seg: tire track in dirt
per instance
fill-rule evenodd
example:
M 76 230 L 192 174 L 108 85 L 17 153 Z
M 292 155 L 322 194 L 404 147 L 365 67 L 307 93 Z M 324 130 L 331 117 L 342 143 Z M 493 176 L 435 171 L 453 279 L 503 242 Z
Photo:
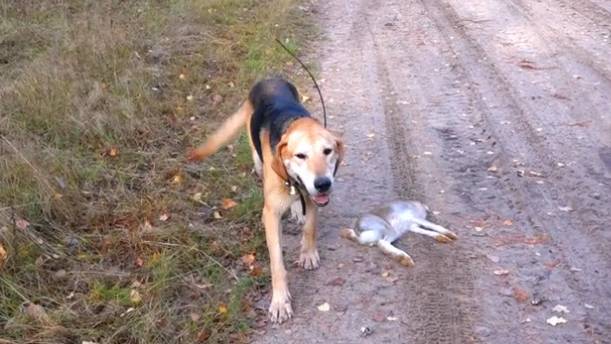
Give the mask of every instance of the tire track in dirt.
M 514 174 L 507 174 L 503 181 L 509 185 L 508 190 L 517 201 L 516 208 L 526 209 L 528 223 L 534 231 L 532 234 L 541 233 L 553 235 L 552 245 L 561 256 L 563 262 L 577 261 L 579 266 L 588 266 L 588 262 L 581 257 L 588 247 L 598 247 L 598 252 L 603 256 L 598 259 L 590 257 L 599 267 L 589 270 L 594 276 L 599 271 L 605 271 L 609 268 L 608 261 L 603 258 L 608 250 L 607 241 L 589 238 L 590 233 L 581 233 L 573 231 L 582 225 L 575 218 L 565 215 L 560 218 L 543 219 L 537 209 L 555 209 L 560 206 L 557 202 L 560 193 L 569 193 L 575 190 L 568 190 L 560 183 L 551 188 L 549 186 L 527 185 Z M 544 161 L 548 166 L 555 160 L 548 158 L 554 154 L 554 149 L 547 143 L 532 138 L 536 135 L 532 130 L 523 130 L 533 126 L 519 127 L 514 133 L 526 134 L 525 140 L 533 147 L 543 147 L 545 150 L 530 150 L 526 147 L 519 147 L 518 140 L 506 141 L 511 137 L 505 128 L 499 125 L 501 121 L 492 117 L 493 113 L 500 113 L 487 106 L 484 96 L 473 94 L 485 125 L 495 142 L 502 143 L 496 147 L 500 150 L 500 161 L 510 161 L 515 152 L 509 153 L 506 149 L 511 147 L 515 150 L 533 154 L 531 161 Z M 447 36 L 457 35 L 463 39 L 459 41 L 467 43 L 467 50 L 460 49 L 460 56 L 465 56 L 468 61 L 486 61 L 486 52 L 460 28 L 458 16 L 449 5 L 435 6 L 423 3 L 430 12 L 437 20 L 439 27 L 447 32 Z M 609 291 L 601 281 L 590 281 L 578 280 L 569 272 L 564 270 L 564 281 L 572 291 L 572 298 L 582 298 L 577 293 L 587 291 L 594 292 L 603 300 Z M 511 93 L 511 86 L 491 62 L 482 66 L 488 75 L 494 75 L 498 82 L 503 85 L 501 89 L 513 104 L 510 109 L 514 115 L 519 115 L 523 124 L 532 118 L 532 112 L 522 110 L 518 101 Z M 609 326 L 603 321 L 600 313 L 596 320 L 585 319 L 598 328 L 594 331 L 601 335 L 609 331 Z M 483 79 L 472 76 L 463 66 L 462 72 L 471 82 Z M 607 201 L 596 202 L 595 207 L 602 209 Z M 476 52 L 476 57 L 469 56 L 469 50 Z M 599 217 L 603 219 L 609 216 L 603 212 Z M 554 233 L 563 228 L 563 233 Z M 512 167 L 504 165 L 504 170 Z M 541 207 L 532 207 L 538 203 Z M 440 22 L 446 18 L 448 22 Z M 448 41 L 449 45 L 456 44 Z M 554 175 L 550 170 L 549 175 Z M 566 226 L 567 221 L 571 226 Z
M 595 25 L 603 27 L 611 28 L 611 14 L 607 10 L 596 4 L 586 0 L 571 0 L 569 3 L 565 0 L 556 0 L 556 1 L 578 13 L 592 21 Z
M 467 252 L 460 244 L 454 245 L 452 255 L 436 250 L 433 243 L 425 242 L 411 248 L 409 252 L 427 258 L 417 263 L 422 266 L 418 273 L 413 273 L 403 286 L 404 290 L 412 291 L 408 296 L 408 306 L 413 310 L 409 314 L 409 319 L 406 324 L 410 329 L 413 343 L 467 343 L 476 341 L 472 333 L 474 308 L 460 301 L 471 298 L 473 291 L 473 277 Z M 386 130 L 388 134 L 387 143 L 392 153 L 391 164 L 395 194 L 404 199 L 426 199 L 425 182 L 418 178 L 416 163 L 413 158 L 419 153 L 412 148 L 418 146 L 418 133 L 405 127 L 411 118 L 420 119 L 423 114 L 417 114 L 415 110 L 400 105 L 399 93 L 394 87 L 390 77 L 388 59 L 379 45 L 377 37 L 371 27 L 369 16 L 375 9 L 370 7 L 362 14 L 368 35 L 374 42 L 376 67 L 382 93 L 384 97 L 383 104 Z M 401 94 L 403 98 L 411 99 L 410 94 Z M 464 295 L 464 299 L 458 299 L 452 295 Z
M 320 5 L 329 40 L 322 43 L 322 86 L 329 103 L 331 128 L 342 125 L 348 148 L 347 165 L 340 170 L 341 181 L 331 206 L 322 212 L 320 243 L 322 269 L 309 273 L 290 268 L 290 286 L 294 296 L 295 318 L 286 324 L 266 328 L 267 334 L 256 341 L 263 343 L 451 343 L 488 342 L 495 343 L 602 342 L 611 331 L 605 321 L 611 292 L 604 282 L 609 276 L 608 241 L 605 233 L 589 230 L 587 226 L 604 226 L 609 214 L 603 208 L 610 200 L 602 192 L 593 200 L 588 193 L 605 180 L 596 161 L 587 161 L 590 155 L 578 156 L 588 145 L 581 145 L 578 152 L 563 152 L 562 139 L 573 145 L 578 136 L 589 132 L 578 127 L 575 134 L 554 128 L 560 121 L 572 121 L 571 112 L 562 112 L 557 117 L 536 113 L 540 108 L 525 101 L 522 92 L 530 86 L 515 82 L 515 78 L 491 51 L 490 45 L 470 27 L 490 25 L 493 31 L 499 28 L 498 11 L 490 21 L 470 21 L 460 16 L 471 4 L 452 1 L 400 0 L 331 1 Z M 418 236 L 406 236 L 399 244 L 417 261 L 414 269 L 399 269 L 375 250 L 353 245 L 337 239 L 336 228 L 349 223 L 358 212 L 397 196 L 421 199 L 439 213 L 438 222 L 458 228 L 459 242 L 445 247 Z M 567 304 L 571 310 L 568 324 L 553 328 L 545 323 L 555 303 Z M 569 200 L 593 213 L 584 215 L 557 211 Z M 579 164 L 565 170 L 554 169 L 557 158 L 578 158 Z M 530 292 L 526 304 L 515 301 L 511 289 L 517 286 Z M 516 175 L 516 168 L 543 171 L 545 178 Z M 565 82 L 573 88 L 564 69 L 549 82 Z M 328 281 L 338 275 L 346 281 L 341 288 L 330 286 Z M 370 326 L 374 333 L 368 337 L 359 337 L 359 326 Z M 315 307 L 326 300 L 331 304 L 331 312 L 318 312 Z M 289 238 L 289 252 L 298 251 L 298 237 Z M 397 280 L 388 285 L 379 275 L 390 272 Z M 491 272 L 502 267 L 511 270 L 507 276 L 496 276 Z M 545 137 L 536 129 L 549 125 L 552 129 Z M 594 310 L 584 311 L 583 304 L 597 302 Z M 513 219 L 513 226 L 500 225 L 504 219 Z M 486 169 L 493 164 L 499 168 L 494 174 Z M 384 321 L 386 315 L 397 317 L 399 321 Z M 517 18 L 519 10 L 502 14 Z M 593 112 L 601 110 L 600 103 L 592 105 Z M 584 269 L 580 272 L 569 271 L 572 266 Z M 473 224 L 486 227 L 479 233 Z M 525 166 L 511 162 L 517 157 Z M 536 35 L 552 38 L 535 29 Z M 565 61 L 578 58 L 569 54 Z

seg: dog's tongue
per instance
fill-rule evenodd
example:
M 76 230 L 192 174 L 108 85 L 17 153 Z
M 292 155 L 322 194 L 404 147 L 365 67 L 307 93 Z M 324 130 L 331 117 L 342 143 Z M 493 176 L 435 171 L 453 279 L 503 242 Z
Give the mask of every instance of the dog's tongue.
M 313 197 L 314 202 L 318 204 L 319 205 L 326 205 L 329 201 L 329 196 L 325 194 L 321 194 Z

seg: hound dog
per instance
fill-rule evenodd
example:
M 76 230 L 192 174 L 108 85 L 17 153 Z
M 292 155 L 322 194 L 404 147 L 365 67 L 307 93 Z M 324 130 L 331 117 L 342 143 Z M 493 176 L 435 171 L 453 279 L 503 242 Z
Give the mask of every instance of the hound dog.
M 304 214 L 303 234 L 298 264 L 308 270 L 317 268 L 319 264 L 319 256 L 316 245 L 317 207 L 327 206 L 333 186 L 335 174 L 344 154 L 344 146 L 340 138 L 328 130 L 306 110 L 299 100 L 298 92 L 292 84 L 282 78 L 273 78 L 257 82 L 250 92 L 248 98 L 241 106 L 238 111 L 225 121 L 217 131 L 211 135 L 205 143 L 189 154 L 189 160 L 201 160 L 211 155 L 237 136 L 243 126 L 246 126 L 256 172 L 263 178 L 264 204 L 262 216 L 270 259 L 272 286 L 272 298 L 269 311 L 272 322 L 282 322 L 292 317 L 291 297 L 287 283 L 287 274 L 283 261 L 281 245 L 281 217 L 293 203 L 301 204 Z

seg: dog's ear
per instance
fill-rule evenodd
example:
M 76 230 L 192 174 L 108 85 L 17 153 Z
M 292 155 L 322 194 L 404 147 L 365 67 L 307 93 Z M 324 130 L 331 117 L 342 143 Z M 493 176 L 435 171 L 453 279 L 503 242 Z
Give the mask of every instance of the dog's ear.
M 336 143 L 336 149 L 338 156 L 338 164 L 342 162 L 340 161 L 343 161 L 345 152 L 345 147 L 343 141 L 343 139 L 337 136 L 336 137 L 335 139 Z
M 283 156 L 285 149 L 286 151 L 287 143 L 285 140 L 281 140 L 276 146 L 275 152 L 272 159 L 271 166 L 275 173 L 285 180 L 288 180 L 287 170 L 286 169 L 283 162 Z

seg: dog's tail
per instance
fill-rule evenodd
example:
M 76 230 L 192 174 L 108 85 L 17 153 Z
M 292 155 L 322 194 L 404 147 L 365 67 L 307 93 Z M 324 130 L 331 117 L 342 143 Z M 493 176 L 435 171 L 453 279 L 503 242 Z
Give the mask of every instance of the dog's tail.
M 216 152 L 221 148 L 232 140 L 236 138 L 242 128 L 245 124 L 249 116 L 253 111 L 253 107 L 250 101 L 246 100 L 237 111 L 226 120 L 207 140 L 204 144 L 193 150 L 188 155 L 188 160 L 193 161 L 203 160 Z

